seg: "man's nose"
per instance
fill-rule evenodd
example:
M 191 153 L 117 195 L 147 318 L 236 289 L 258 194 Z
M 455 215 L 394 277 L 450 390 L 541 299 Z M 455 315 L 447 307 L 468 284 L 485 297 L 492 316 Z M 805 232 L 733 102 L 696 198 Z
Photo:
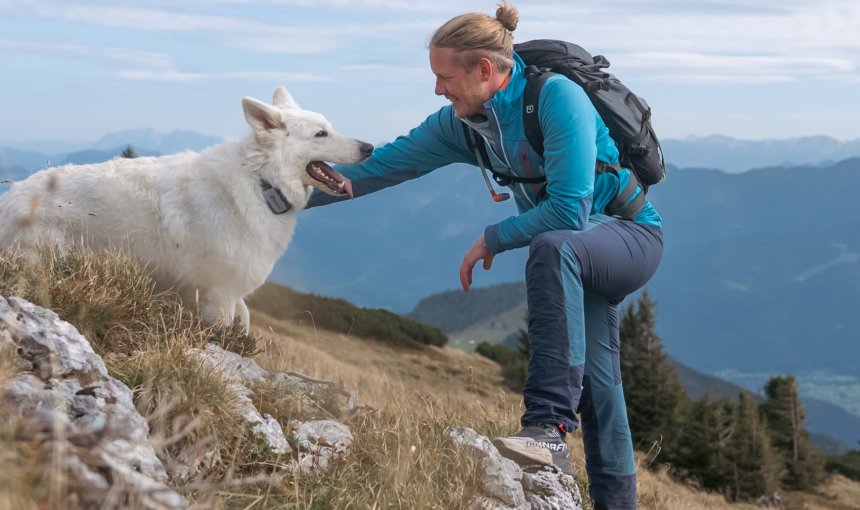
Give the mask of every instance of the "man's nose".
M 446 91 L 445 87 L 443 86 L 439 80 L 437 80 L 435 86 L 435 94 L 440 96 L 445 95 Z

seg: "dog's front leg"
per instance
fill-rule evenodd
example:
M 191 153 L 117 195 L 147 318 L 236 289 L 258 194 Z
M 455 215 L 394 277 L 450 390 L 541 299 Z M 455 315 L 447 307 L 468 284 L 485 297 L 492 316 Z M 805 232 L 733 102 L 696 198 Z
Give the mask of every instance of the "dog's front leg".
M 250 316 L 249 311 L 244 299 L 240 298 L 236 304 L 236 311 L 243 327 L 244 333 L 249 336 L 250 333 Z
M 211 325 L 221 325 L 229 328 L 233 323 L 234 317 L 235 303 L 224 296 L 219 296 L 197 291 L 197 306 L 198 312 L 204 323 Z

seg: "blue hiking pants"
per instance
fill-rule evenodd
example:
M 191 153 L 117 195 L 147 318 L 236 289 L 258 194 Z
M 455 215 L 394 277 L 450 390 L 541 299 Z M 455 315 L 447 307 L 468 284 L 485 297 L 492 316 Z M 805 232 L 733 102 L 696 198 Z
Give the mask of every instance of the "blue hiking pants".
M 521 420 L 523 425 L 562 424 L 569 432 L 578 426 L 577 412 L 581 415 L 590 495 L 595 509 L 636 509 L 636 471 L 621 378 L 618 304 L 629 294 L 642 287 L 656 271 L 663 252 L 662 229 L 595 214 L 583 231 L 562 230 L 543 233 L 532 239 L 526 272 L 529 324 L 530 359 L 524 393 L 525 412 Z

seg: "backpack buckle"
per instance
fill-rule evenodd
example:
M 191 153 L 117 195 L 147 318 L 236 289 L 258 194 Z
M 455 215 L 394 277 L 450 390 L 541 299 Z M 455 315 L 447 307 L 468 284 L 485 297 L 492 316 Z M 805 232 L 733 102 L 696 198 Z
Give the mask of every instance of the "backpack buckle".
M 542 74 L 542 72 L 537 66 L 533 65 L 528 65 L 524 70 L 524 74 L 527 79 L 532 77 L 535 76 Z
M 493 179 L 501 186 L 509 186 L 512 182 L 511 176 L 499 173 L 492 171 L 493 175 Z
M 650 152 L 650 148 L 648 146 L 640 145 L 630 145 L 628 151 L 630 154 L 641 157 L 646 156 Z

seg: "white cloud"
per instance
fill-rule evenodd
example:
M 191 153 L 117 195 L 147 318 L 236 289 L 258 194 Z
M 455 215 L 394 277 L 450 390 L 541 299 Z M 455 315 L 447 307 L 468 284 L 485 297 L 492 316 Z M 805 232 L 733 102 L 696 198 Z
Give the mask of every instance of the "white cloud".
M 252 81 L 281 82 L 347 81 L 368 104 L 402 104 L 386 117 L 376 118 L 365 127 L 383 140 L 406 129 L 445 101 L 432 95 L 432 81 L 425 46 L 432 31 L 452 16 L 472 10 L 492 14 L 497 0 L 251 0 L 74 0 L 0 0 L 0 67 L 16 80 L 9 85 L 8 97 L 25 97 L 34 84 L 59 82 L 70 94 L 79 90 L 96 91 L 101 83 L 114 84 L 120 78 L 127 92 L 145 99 L 152 83 L 198 84 L 220 80 L 239 90 Z M 608 0 L 586 3 L 563 0 L 512 0 L 521 12 L 515 39 L 554 38 L 576 41 L 592 52 L 606 54 L 612 63 L 610 70 L 662 108 L 676 103 L 672 83 L 745 84 L 750 97 L 772 98 L 771 89 L 784 95 L 808 86 L 819 87 L 822 103 L 835 104 L 838 98 L 822 95 L 839 94 L 860 83 L 860 0 Z M 833 117 L 754 128 L 799 132 L 856 132 L 856 123 Z M 679 135 L 693 129 L 725 132 L 742 128 L 743 123 L 725 123 L 717 128 L 697 122 L 677 122 Z M 64 58 L 87 72 L 70 73 L 57 79 L 55 67 Z M 856 116 L 857 108 L 844 99 L 832 110 Z M 691 115 L 701 106 L 686 98 Z M 727 118 L 734 111 L 728 106 L 718 119 Z M 14 104 L 3 104 L 4 113 L 13 112 Z M 176 94 L 188 92 L 185 87 L 176 87 Z M 809 105 L 819 112 L 823 105 Z M 650 82 L 642 88 L 635 82 Z
M 664 82 L 763 84 L 792 82 L 801 79 L 832 79 L 856 71 L 856 65 L 847 58 L 821 58 L 754 55 L 715 55 L 695 53 L 665 52 L 635 53 L 623 55 L 614 58 L 613 67 L 626 70 L 639 70 L 644 72 L 642 80 Z M 656 69 L 663 71 L 656 73 L 650 72 Z
M 103 61 L 122 64 L 131 64 L 160 69 L 172 68 L 177 64 L 173 55 L 157 52 L 136 50 L 127 48 L 99 46 L 69 43 L 4 39 L 0 39 L 0 51 L 20 53 L 58 58 L 70 58 Z
M 353 12 L 388 12 L 392 11 L 425 13 L 429 12 L 462 11 L 472 9 L 477 10 L 486 7 L 486 2 L 455 0 L 185 0 L 183 4 L 203 5 L 282 6 L 321 9 L 331 9 L 340 11 L 347 9 Z M 162 4 L 169 5 L 174 5 L 172 1 L 168 0 Z
M 856 35 L 860 22 L 860 3 L 853 0 L 825 0 L 821 2 L 798 0 L 791 2 L 758 2 L 754 8 L 744 7 L 741 1 L 708 2 L 713 9 L 702 10 L 703 5 L 696 6 L 691 2 L 662 2 L 663 6 L 676 8 L 667 10 L 628 12 L 618 9 L 618 2 L 602 2 L 593 9 L 615 9 L 614 16 L 599 12 L 583 13 L 579 8 L 568 8 L 564 14 L 552 16 L 545 8 L 536 8 L 532 16 L 521 15 L 523 21 L 516 33 L 518 40 L 546 37 L 577 41 L 594 54 L 602 53 L 608 56 L 614 70 L 621 72 L 629 68 L 652 72 L 647 79 L 655 81 L 682 79 L 686 81 L 719 82 L 721 74 L 729 74 L 723 81 L 735 81 L 738 76 L 747 84 L 762 84 L 806 79 L 811 76 L 850 81 L 856 79 L 860 65 L 860 38 Z
M 249 71 L 218 73 L 194 73 L 175 71 L 137 71 L 121 71 L 115 75 L 121 78 L 137 81 L 155 81 L 185 83 L 214 80 L 248 81 L 261 82 L 269 81 L 274 82 L 324 82 L 333 81 L 330 77 L 317 75 L 309 73 L 265 72 Z
M 180 11 L 107 5 L 44 1 L 31 1 L 4 8 L 8 13 L 17 17 L 59 21 L 80 25 L 139 30 L 178 31 L 192 31 L 203 30 L 252 32 L 266 27 L 267 25 L 226 16 L 191 14 Z
M 428 32 L 431 28 L 422 22 L 410 23 L 397 23 L 357 24 L 338 26 L 308 27 L 268 27 L 264 30 L 259 30 L 243 33 L 235 33 L 219 40 L 223 45 L 265 53 L 316 54 L 326 54 L 347 49 L 366 48 L 375 40 L 386 44 L 385 40 L 406 41 L 415 34 Z

